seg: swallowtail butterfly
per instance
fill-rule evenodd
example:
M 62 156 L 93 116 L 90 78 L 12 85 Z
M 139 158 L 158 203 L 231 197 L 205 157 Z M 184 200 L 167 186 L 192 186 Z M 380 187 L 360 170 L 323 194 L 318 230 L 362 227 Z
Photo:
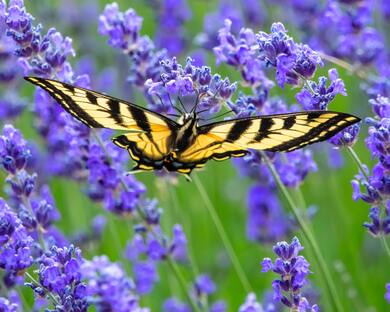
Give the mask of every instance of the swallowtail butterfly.
M 233 157 L 241 157 L 247 154 L 249 149 L 277 152 L 289 152 L 307 145 L 326 140 L 350 125 L 359 122 L 359 118 L 345 113 L 329 111 L 311 111 L 240 118 L 200 125 L 198 123 L 199 118 L 194 109 L 189 113 L 183 114 L 179 120 L 175 121 L 165 116 L 131 103 L 87 89 L 73 86 L 69 84 L 53 80 L 35 77 L 26 77 L 25 79 L 47 91 L 66 111 L 91 128 L 106 128 L 124 131 L 126 133 L 113 138 L 113 143 L 127 150 L 130 156 L 137 164 L 134 170 L 159 170 L 164 168 L 168 170 L 189 175 L 193 169 L 203 167 L 209 159 L 223 160 Z

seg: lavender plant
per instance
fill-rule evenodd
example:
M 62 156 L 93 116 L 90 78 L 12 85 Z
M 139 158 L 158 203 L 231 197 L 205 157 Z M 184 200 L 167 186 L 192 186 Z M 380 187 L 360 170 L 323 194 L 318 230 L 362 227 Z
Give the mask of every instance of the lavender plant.
M 52 28 L 45 32 L 43 26 L 35 22 L 22 0 L 0 1 L 0 86 L 1 90 L 0 111 L 1 120 L 22 125 L 24 135 L 35 137 L 23 127 L 25 119 L 19 115 L 26 110 L 39 138 L 39 145 L 28 143 L 14 126 L 5 125 L 0 140 L 1 177 L 4 182 L 0 203 L 0 311 L 44 310 L 51 311 L 134 311 L 143 312 L 162 309 L 166 311 L 281 311 L 280 302 L 291 311 L 318 311 L 318 305 L 301 291 L 308 286 L 309 258 L 316 284 L 323 286 L 319 303 L 327 310 L 342 311 L 349 304 L 344 296 L 341 304 L 334 286 L 339 280 L 331 277 L 322 255 L 329 261 L 325 244 L 318 245 L 309 220 L 301 190 L 321 165 L 315 148 L 280 154 L 252 152 L 243 159 L 234 161 L 240 177 L 250 177 L 253 183 L 247 194 L 247 242 L 242 231 L 228 223 L 228 216 L 221 221 L 207 193 L 197 177 L 194 181 L 221 237 L 226 251 L 212 267 L 214 250 L 206 249 L 210 236 L 203 242 L 206 253 L 191 253 L 195 240 L 204 238 L 205 227 L 198 233 L 179 223 L 180 217 L 151 197 L 153 187 L 142 178 L 126 174 L 128 154 L 110 143 L 111 131 L 92 131 L 69 116 L 43 90 L 36 90 L 34 104 L 27 109 L 26 95 L 20 90 L 22 74 L 56 79 L 84 87 L 107 87 L 113 75 L 94 69 L 87 62 L 71 62 L 75 54 L 71 39 Z M 329 60 L 365 80 L 363 87 L 375 116 L 366 119 L 369 129 L 365 142 L 376 165 L 364 166 L 353 148 L 358 136 L 359 126 L 353 126 L 330 140 L 328 149 L 346 147 L 359 166 L 359 174 L 352 180 L 354 200 L 361 199 L 370 205 L 370 221 L 364 224 L 370 233 L 379 237 L 387 249 L 386 235 L 390 232 L 388 176 L 389 109 L 388 52 L 384 36 L 375 26 L 389 22 L 386 1 L 382 1 L 380 11 L 369 1 L 327 1 L 323 4 L 316 1 L 244 1 L 238 3 L 220 0 L 217 12 L 207 13 L 203 32 L 195 38 L 195 45 L 202 47 L 203 56 L 212 49 L 215 55 L 208 54 L 207 65 L 224 64 L 234 69 L 228 73 L 238 81 L 233 83 L 226 77 L 226 67 L 215 69 L 191 58 L 191 30 L 184 28 L 200 15 L 191 1 L 152 1 L 157 21 L 155 40 L 142 33 L 143 18 L 132 9 L 122 12 L 116 3 L 107 5 L 97 21 L 99 34 L 108 38 L 108 44 L 125 56 L 128 63 L 126 88 L 151 109 L 164 114 L 172 114 L 180 96 L 186 109 L 193 106 L 195 96 L 201 95 L 198 109 L 205 120 L 220 112 L 232 111 L 238 117 L 306 110 L 332 108 L 342 95 L 346 101 L 352 94 L 343 73 L 331 68 L 325 77 L 322 68 Z M 303 248 L 295 237 L 290 245 L 284 241 L 274 245 L 277 260 L 263 259 L 263 270 L 276 272 L 280 277 L 265 287 L 261 276 L 243 265 L 255 262 L 268 247 L 265 243 L 275 243 L 301 230 L 305 240 L 305 258 L 299 254 Z M 63 216 L 68 211 L 90 208 L 97 205 L 105 213 L 87 224 L 92 230 L 70 229 Z M 63 195 L 58 190 L 58 181 L 81 186 L 85 206 L 63 207 Z M 124 237 L 103 251 L 101 241 L 121 234 L 113 224 L 126 224 Z M 232 263 L 241 284 L 226 274 L 226 254 Z M 174 189 L 178 179 L 164 176 L 154 178 Z M 273 286 L 274 300 L 258 300 L 260 293 Z M 186 215 L 192 207 L 188 199 L 180 202 L 180 215 Z M 231 226 L 236 244 L 232 244 L 223 226 Z M 87 38 L 75 37 L 75 43 L 90 42 L 94 34 L 84 34 Z M 299 30 L 303 43 L 293 39 L 294 27 Z M 242 248 L 257 251 L 244 259 Z M 272 25 L 270 32 L 260 31 L 268 21 Z M 287 28 L 277 20 L 290 21 Z M 387 283 L 385 298 L 389 301 L 389 288 Z M 290 207 L 292 214 L 285 211 L 284 206 Z M 193 194 L 191 185 L 185 193 Z M 278 188 L 285 195 L 279 199 Z M 278 5 L 287 10 L 278 12 Z

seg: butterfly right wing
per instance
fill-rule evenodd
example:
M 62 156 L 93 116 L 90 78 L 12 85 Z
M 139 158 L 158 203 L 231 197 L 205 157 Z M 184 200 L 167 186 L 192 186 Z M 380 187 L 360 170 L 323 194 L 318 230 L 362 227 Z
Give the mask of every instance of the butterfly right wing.
M 77 119 L 92 128 L 107 128 L 117 130 L 126 130 L 131 132 L 114 138 L 113 142 L 117 145 L 128 150 L 131 157 L 145 170 L 153 169 L 152 164 L 159 166 L 159 162 L 169 153 L 169 143 L 177 130 L 178 126 L 176 122 L 164 116 L 134 104 L 90 90 L 54 80 L 35 77 L 25 77 L 26 80 L 42 88 L 50 94 L 63 108 Z

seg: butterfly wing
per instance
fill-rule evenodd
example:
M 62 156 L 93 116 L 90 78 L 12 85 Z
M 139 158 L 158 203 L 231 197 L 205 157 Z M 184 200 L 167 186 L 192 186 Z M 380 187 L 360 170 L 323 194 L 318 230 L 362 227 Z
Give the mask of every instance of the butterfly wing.
M 36 77 L 25 77 L 26 80 L 42 88 L 50 94 L 64 109 L 89 127 L 94 128 L 107 128 L 117 130 L 126 130 L 131 132 L 117 137 L 113 139 L 114 143 L 121 147 L 128 149 L 131 157 L 146 169 L 152 166 L 156 161 L 160 161 L 169 153 L 168 146 L 171 137 L 178 127 L 177 123 L 170 119 L 157 113 L 131 103 L 87 89 L 78 87 L 58 81 Z
M 348 114 L 328 111 L 311 111 L 304 112 L 270 115 L 229 120 L 208 124 L 198 128 L 199 133 L 193 145 L 188 148 L 177 156 L 177 161 L 188 164 L 192 163 L 197 167 L 212 158 L 219 160 L 226 159 L 230 157 L 239 157 L 245 155 L 248 149 L 271 151 L 275 152 L 292 151 L 306 145 L 326 140 L 345 128 L 359 121 L 359 118 Z

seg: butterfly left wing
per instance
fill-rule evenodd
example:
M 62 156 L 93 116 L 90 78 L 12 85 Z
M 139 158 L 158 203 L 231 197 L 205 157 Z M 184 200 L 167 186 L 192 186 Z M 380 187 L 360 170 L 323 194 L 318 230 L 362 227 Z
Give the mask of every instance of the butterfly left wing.
M 348 114 L 328 111 L 312 111 L 308 112 L 303 112 L 251 117 L 218 122 L 201 126 L 198 129 L 199 134 L 193 144 L 177 156 L 176 161 L 184 164 L 190 168 L 200 167 L 209 159 L 223 160 L 232 157 L 239 157 L 245 155 L 248 149 L 263 150 L 277 152 L 285 152 L 292 151 L 307 145 L 326 140 L 345 128 L 359 121 L 359 118 Z
M 134 104 L 107 95 L 54 80 L 35 77 L 25 77 L 26 80 L 42 88 L 61 105 L 64 109 L 89 127 L 94 128 L 107 128 L 117 130 L 124 130 L 132 132 L 115 137 L 112 141 L 117 145 L 128 150 L 131 157 L 138 163 L 138 167 L 145 170 L 150 170 L 157 167 L 160 168 L 162 159 L 169 153 L 168 145 L 178 127 L 176 122 L 164 116 Z

